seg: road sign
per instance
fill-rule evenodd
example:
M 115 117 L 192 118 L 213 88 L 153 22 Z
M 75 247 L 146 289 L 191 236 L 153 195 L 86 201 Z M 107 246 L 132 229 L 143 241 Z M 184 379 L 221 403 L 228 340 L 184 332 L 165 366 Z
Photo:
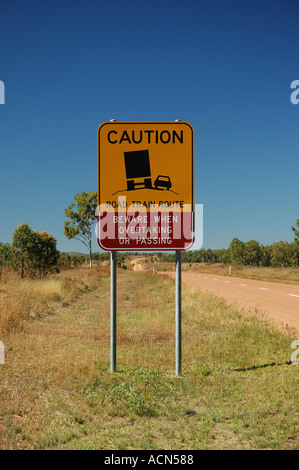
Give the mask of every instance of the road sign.
M 102 123 L 98 130 L 98 243 L 102 249 L 110 251 L 132 251 L 185 250 L 190 248 L 194 241 L 194 130 L 188 122 L 123 122 L 111 121 Z

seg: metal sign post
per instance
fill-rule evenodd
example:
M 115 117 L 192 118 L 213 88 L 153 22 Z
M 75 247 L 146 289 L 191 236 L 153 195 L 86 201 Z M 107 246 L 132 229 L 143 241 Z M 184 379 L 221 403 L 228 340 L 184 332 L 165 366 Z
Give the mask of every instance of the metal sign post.
M 182 364 L 182 353 L 181 330 L 181 252 L 176 250 L 176 267 L 175 265 L 176 271 L 176 329 L 175 333 L 176 343 L 176 376 L 181 376 Z
M 110 332 L 110 368 L 111 372 L 116 372 L 116 262 L 117 252 L 113 251 L 110 256 L 110 274 L 111 290 L 110 294 L 111 302 L 110 307 L 111 311 Z

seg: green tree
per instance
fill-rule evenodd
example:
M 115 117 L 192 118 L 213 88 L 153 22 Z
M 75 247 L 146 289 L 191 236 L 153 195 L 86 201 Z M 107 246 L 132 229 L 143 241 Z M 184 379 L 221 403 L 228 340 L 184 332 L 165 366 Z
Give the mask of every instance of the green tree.
M 71 262 L 74 267 L 80 266 L 84 264 L 86 260 L 86 257 L 83 255 L 73 255 L 71 258 Z
M 96 220 L 97 198 L 97 191 L 92 192 L 85 192 L 79 193 L 74 196 L 74 200 L 69 207 L 65 209 L 65 214 L 68 220 L 64 224 L 64 233 L 68 239 L 74 239 L 78 240 L 84 244 L 88 250 L 90 262 L 90 267 L 92 267 L 92 227 Z
M 31 227 L 26 223 L 21 223 L 15 230 L 13 236 L 12 248 L 13 250 L 13 265 L 15 269 L 20 269 L 21 278 L 28 275 L 32 277 L 38 275 L 42 277 L 53 271 L 57 270 L 57 266 L 59 257 L 59 253 L 56 248 L 56 241 L 53 235 L 50 235 L 46 232 L 32 231 Z
M 38 272 L 40 277 L 44 277 L 49 273 L 57 270 L 57 267 L 59 259 L 59 253 L 56 247 L 56 240 L 52 234 L 49 234 L 45 231 L 40 233 L 37 231 L 33 231 L 33 246 L 34 250 L 35 258 L 33 256 L 35 267 L 35 271 Z
M 256 240 L 248 240 L 244 245 L 244 254 L 245 263 L 249 265 L 257 266 L 261 264 L 263 255 L 261 246 L 260 245 Z
M 292 227 L 295 237 L 294 238 L 294 251 L 292 259 L 292 262 L 293 266 L 298 266 L 299 264 L 299 219 L 297 219 L 295 225 L 295 227 Z
M 222 262 L 225 264 L 230 264 L 232 263 L 231 258 L 231 254 L 229 250 L 230 249 L 226 249 L 222 257 Z
M 59 268 L 64 269 L 69 269 L 71 266 L 71 257 L 68 253 L 62 252 L 60 252 L 59 255 L 59 260 L 58 262 Z
M 15 269 L 20 269 L 21 278 L 23 278 L 29 261 L 29 257 L 30 247 L 32 243 L 32 231 L 30 226 L 26 223 L 21 223 L 14 231 L 12 244 L 13 250 L 13 265 Z
M 295 242 L 298 242 L 299 244 L 299 219 L 297 219 L 295 224 L 295 228 L 293 225 L 292 227 L 293 233 L 294 231 L 295 238 Z
M 294 244 L 284 241 L 278 241 L 280 242 L 276 242 L 271 245 L 271 265 L 275 267 L 281 266 L 282 267 L 288 267 L 293 265 L 293 261 L 292 259 L 294 255 Z
M 271 264 L 271 246 L 267 245 L 266 246 L 262 245 L 261 246 L 262 254 L 261 265 L 264 266 L 270 266 Z
M 232 264 L 246 264 L 244 253 L 245 244 L 237 238 L 233 238 L 228 248 Z
M 226 251 L 225 249 L 215 249 L 217 250 L 213 250 L 214 255 L 216 264 L 217 263 L 219 263 L 223 262 L 223 259 L 225 259 Z
M 10 263 L 10 261 L 12 253 L 12 248 L 10 244 L 0 242 L 0 266 L 8 266 Z

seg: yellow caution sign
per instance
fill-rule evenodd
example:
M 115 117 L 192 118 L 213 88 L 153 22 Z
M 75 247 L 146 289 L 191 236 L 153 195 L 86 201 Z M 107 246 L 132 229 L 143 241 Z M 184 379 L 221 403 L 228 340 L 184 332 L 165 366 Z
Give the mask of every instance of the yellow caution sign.
M 98 130 L 98 189 L 99 223 L 98 241 L 102 248 L 108 250 L 165 250 L 188 249 L 194 241 L 189 231 L 193 231 L 194 199 L 194 129 L 188 122 L 124 122 L 110 121 L 102 124 Z M 149 220 L 159 220 L 159 213 L 171 226 L 171 234 L 168 227 L 168 246 L 165 246 L 165 236 L 161 245 L 161 235 L 153 230 L 153 226 L 146 229 Z M 127 230 L 133 219 L 137 230 L 140 223 L 144 230 L 134 232 L 135 238 L 131 238 L 130 230 Z M 120 234 L 118 225 L 120 220 L 125 220 L 126 230 Z M 183 234 L 179 239 L 179 231 L 185 227 L 189 235 Z M 171 238 L 176 232 L 176 240 Z

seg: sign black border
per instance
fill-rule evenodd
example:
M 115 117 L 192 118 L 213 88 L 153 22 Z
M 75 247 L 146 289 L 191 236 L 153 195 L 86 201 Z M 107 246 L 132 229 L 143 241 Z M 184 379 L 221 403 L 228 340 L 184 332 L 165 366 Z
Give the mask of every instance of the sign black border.
M 101 124 L 98 128 L 97 135 L 97 201 L 98 207 L 100 204 L 100 143 L 100 133 L 102 128 L 107 125 L 137 125 L 141 124 L 158 125 L 175 125 L 176 121 L 120 121 L 115 120 L 111 121 L 106 121 Z M 177 121 L 178 124 L 182 124 L 186 125 L 191 129 L 192 137 L 192 153 L 191 157 L 192 173 L 191 189 L 192 199 L 192 212 L 194 213 L 195 209 L 194 204 L 195 204 L 194 197 L 194 130 L 193 126 L 189 123 L 185 121 Z M 173 248 L 164 248 L 146 249 L 144 246 L 143 249 L 139 250 L 136 247 L 131 249 L 121 249 L 123 248 L 115 249 L 107 249 L 100 245 L 99 233 L 97 235 L 97 240 L 99 247 L 105 251 L 154 251 L 187 251 L 188 247 L 186 250 Z M 98 218 L 98 224 L 99 222 L 99 216 Z M 192 244 L 193 246 L 194 240 Z

